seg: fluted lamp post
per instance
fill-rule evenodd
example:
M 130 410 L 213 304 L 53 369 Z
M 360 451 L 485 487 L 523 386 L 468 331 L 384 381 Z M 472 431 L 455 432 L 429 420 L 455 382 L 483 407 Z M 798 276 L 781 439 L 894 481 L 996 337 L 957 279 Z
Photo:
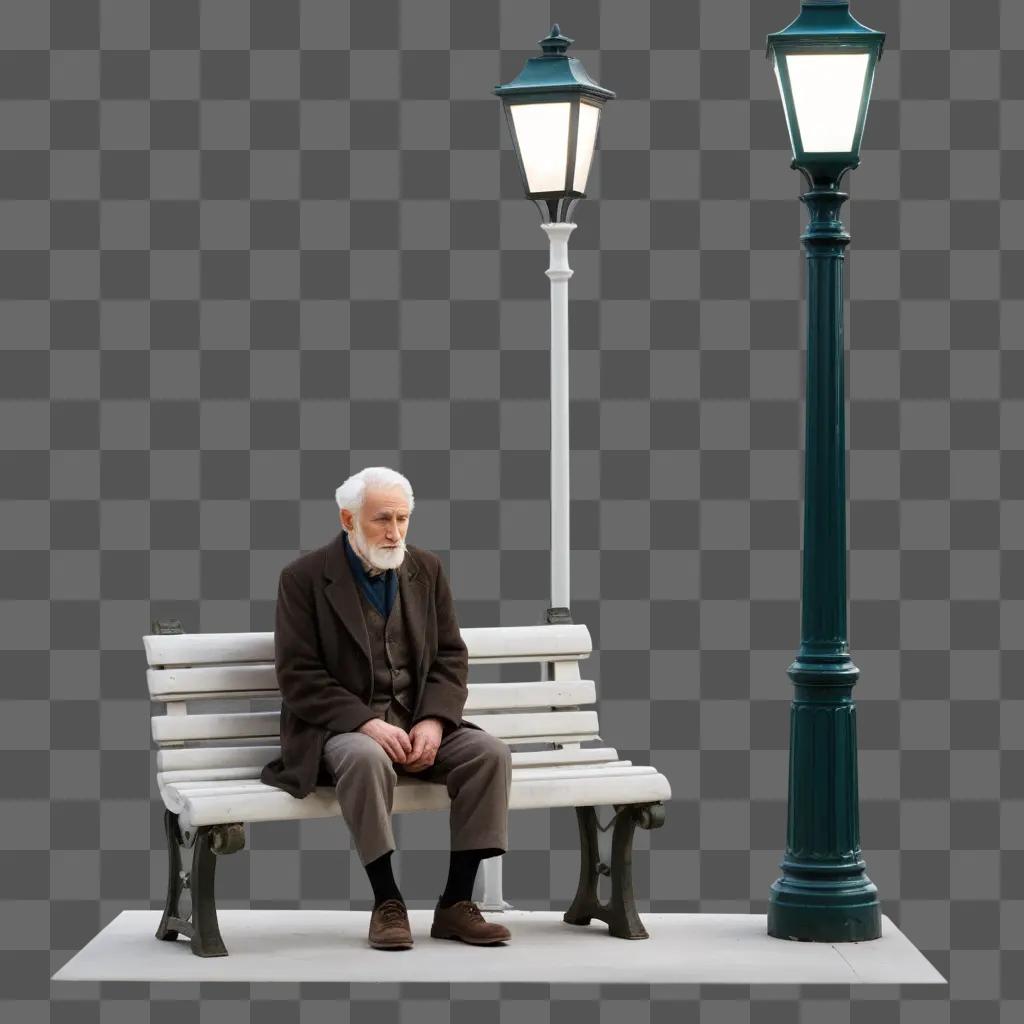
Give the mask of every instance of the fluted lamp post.
M 520 74 L 510 82 L 493 88 L 502 101 L 526 195 L 538 205 L 550 246 L 550 265 L 546 273 L 550 281 L 551 305 L 551 606 L 547 609 L 546 622 L 571 623 L 569 604 L 570 575 L 569 430 L 568 285 L 572 272 L 568 263 L 568 238 L 576 225 L 568 220 L 577 202 L 584 197 L 593 158 L 603 105 L 616 94 L 593 81 L 577 58 L 566 55 L 573 40 L 563 35 L 557 23 L 540 43 L 542 55 L 528 59 Z
M 877 888 L 868 877 L 860 846 L 856 719 L 852 690 L 859 676 L 847 647 L 846 522 L 843 296 L 844 251 L 850 239 L 838 216 L 847 195 L 838 189 L 842 176 L 857 165 L 874 72 L 886 36 L 861 25 L 850 15 L 848 0 L 803 0 L 799 16 L 788 27 L 767 37 L 767 54 L 773 63 L 785 110 L 795 167 L 809 186 L 801 197 L 810 215 L 802 237 L 807 263 L 807 368 L 801 640 L 796 659 L 787 670 L 795 689 L 791 706 L 787 838 L 781 876 L 771 886 L 767 918 L 767 934 L 780 938 L 828 942 L 861 941 L 881 937 L 881 914 Z

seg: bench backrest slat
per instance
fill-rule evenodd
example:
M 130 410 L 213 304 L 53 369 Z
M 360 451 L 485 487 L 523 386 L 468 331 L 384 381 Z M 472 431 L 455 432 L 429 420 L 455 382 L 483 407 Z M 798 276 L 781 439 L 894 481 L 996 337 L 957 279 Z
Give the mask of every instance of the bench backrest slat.
M 147 669 L 147 683 L 152 700 L 160 702 L 234 699 L 246 696 L 272 700 L 281 698 L 274 667 L 271 663 L 262 665 L 159 669 Z M 594 703 L 596 686 L 592 680 L 570 679 L 563 681 L 528 681 L 509 683 L 470 684 L 466 707 L 471 710 L 542 707 Z
M 586 658 L 593 651 L 589 631 L 584 624 L 553 624 L 549 625 L 510 627 L 468 627 L 460 631 L 468 650 L 470 662 L 493 663 L 516 660 L 549 661 Z M 146 635 L 143 639 L 149 665 L 161 667 L 270 662 L 274 660 L 273 632 L 254 632 L 250 633 L 199 633 Z
M 263 766 L 280 755 L 279 743 L 271 744 L 255 744 L 236 746 L 169 747 L 156 750 L 157 773 L 177 770 Z

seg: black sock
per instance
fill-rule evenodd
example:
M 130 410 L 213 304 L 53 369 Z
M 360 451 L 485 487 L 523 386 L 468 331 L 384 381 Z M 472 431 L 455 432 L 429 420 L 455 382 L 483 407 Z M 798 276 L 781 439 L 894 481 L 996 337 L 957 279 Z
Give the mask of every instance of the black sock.
M 493 852 L 488 849 L 451 851 L 449 872 L 445 890 L 439 900 L 439 906 L 444 909 L 461 900 L 471 900 L 474 883 L 480 861 Z
M 374 894 L 374 909 L 387 899 L 398 899 L 404 901 L 395 881 L 391 864 L 391 855 L 395 851 L 391 850 L 377 859 L 366 864 L 365 869 L 369 878 Z

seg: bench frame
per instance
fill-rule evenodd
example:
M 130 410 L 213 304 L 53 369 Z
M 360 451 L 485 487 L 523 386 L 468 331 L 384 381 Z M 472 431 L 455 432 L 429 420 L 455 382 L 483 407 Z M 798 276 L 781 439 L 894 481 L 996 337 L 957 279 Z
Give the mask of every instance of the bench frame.
M 215 900 L 216 856 L 233 853 L 243 849 L 245 842 L 244 822 L 200 827 L 193 833 L 187 832 L 182 837 L 178 824 L 178 815 L 165 808 L 164 822 L 168 853 L 168 888 L 164 912 L 156 933 L 156 938 L 167 941 L 176 941 L 180 933 L 189 936 L 192 952 L 203 957 L 224 956 L 228 955 L 220 933 Z M 181 917 L 180 898 L 186 888 L 190 895 L 191 908 L 188 917 Z M 182 870 L 181 846 L 192 848 L 191 867 L 189 871 Z
M 645 939 L 649 937 L 637 911 L 633 888 L 632 849 L 635 828 L 654 829 L 663 826 L 666 812 L 662 801 L 613 805 L 614 815 L 606 825 L 599 825 L 596 806 L 575 806 L 580 842 L 580 867 L 577 891 L 562 921 L 586 927 L 594 917 L 608 924 L 609 936 L 626 939 Z M 245 847 L 245 821 L 199 826 L 181 833 L 178 814 L 165 807 L 164 824 L 168 858 L 168 886 L 163 914 L 155 936 L 160 940 L 176 941 L 181 934 L 189 937 L 192 953 L 201 957 L 228 956 L 220 931 L 215 898 L 216 858 L 237 852 Z M 155 620 L 152 633 L 162 635 L 185 633 L 178 620 Z M 609 864 L 600 858 L 599 834 L 613 827 Z M 610 877 L 611 891 L 608 901 L 599 900 L 598 886 L 601 875 Z M 181 898 L 187 889 L 191 906 L 188 914 L 182 917 Z M 183 868 L 182 849 L 191 850 L 189 870 Z

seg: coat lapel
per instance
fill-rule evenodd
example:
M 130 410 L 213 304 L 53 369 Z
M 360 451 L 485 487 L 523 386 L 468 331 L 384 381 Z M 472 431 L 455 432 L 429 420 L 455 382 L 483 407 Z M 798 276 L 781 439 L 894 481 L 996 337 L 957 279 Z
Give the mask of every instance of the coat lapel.
M 355 579 L 345 553 L 343 530 L 328 546 L 324 565 L 325 595 L 335 612 L 363 653 L 368 666 L 371 661 L 368 635 Z M 425 648 L 426 607 L 429 578 L 409 548 L 397 573 L 399 595 L 412 649 L 412 659 L 417 667 L 416 674 L 417 686 L 421 680 Z
M 412 660 L 416 667 L 414 678 L 418 689 L 424 676 L 423 665 L 425 654 L 425 636 L 428 577 L 419 564 L 413 557 L 407 548 L 406 555 L 397 573 L 399 598 L 402 603 L 402 612 L 412 647 Z

